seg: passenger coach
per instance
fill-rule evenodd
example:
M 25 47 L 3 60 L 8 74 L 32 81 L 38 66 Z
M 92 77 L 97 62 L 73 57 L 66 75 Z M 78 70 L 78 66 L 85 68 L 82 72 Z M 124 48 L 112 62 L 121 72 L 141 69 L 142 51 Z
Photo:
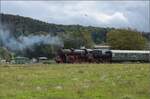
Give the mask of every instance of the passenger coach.
M 150 62 L 150 51 L 147 51 L 143 50 L 145 51 L 135 50 L 111 50 L 112 54 L 112 61 L 115 62 L 129 61 L 134 62 L 134 61 L 145 62 Z

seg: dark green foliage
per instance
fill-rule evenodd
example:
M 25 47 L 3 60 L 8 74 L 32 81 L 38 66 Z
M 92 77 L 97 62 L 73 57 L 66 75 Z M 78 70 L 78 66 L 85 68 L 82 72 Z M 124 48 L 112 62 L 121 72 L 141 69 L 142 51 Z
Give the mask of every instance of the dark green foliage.
M 49 58 L 53 58 L 55 56 L 56 52 L 59 47 L 55 45 L 44 44 L 40 44 L 38 45 L 34 45 L 34 46 L 32 49 L 28 48 L 23 50 L 25 51 L 18 53 L 21 54 L 24 56 L 31 58 L 44 57 L 42 56 Z
M 146 33 L 143 33 L 143 35 L 146 39 L 147 38 L 148 41 L 150 41 L 150 32 Z
M 142 34 L 139 33 L 139 32 L 131 30 L 121 29 L 117 29 L 119 30 L 113 30 L 108 33 L 107 37 L 107 41 L 111 46 L 113 49 L 129 50 L 138 50 L 145 49 L 146 45 L 146 38 L 143 37 Z
M 5 59 L 6 61 L 10 61 L 11 59 L 11 53 L 5 48 L 0 47 L 0 59 Z
M 106 33 L 111 29 L 107 28 L 90 27 L 86 27 L 78 25 L 61 25 L 51 24 L 37 20 L 26 17 L 22 17 L 17 15 L 1 14 L 0 13 L 0 17 L 1 23 L 7 25 L 8 28 L 9 26 L 10 31 L 15 35 L 13 36 L 17 37 L 21 35 L 27 35 L 25 36 L 32 34 L 36 35 L 40 32 L 46 32 L 43 34 L 47 33 L 46 34 L 56 35 L 69 34 L 70 36 L 70 32 L 75 32 L 76 34 L 77 32 L 77 36 L 81 36 L 82 35 L 78 35 L 79 33 L 80 34 L 85 31 L 87 32 L 85 33 L 89 32 L 88 35 L 92 36 L 92 40 L 97 44 L 105 41 L 106 39 Z
M 13 35 L 14 37 L 15 35 L 16 39 L 20 36 L 37 35 L 45 35 L 50 34 L 53 36 L 58 36 L 62 39 L 63 39 L 64 44 L 64 48 L 79 48 L 82 46 L 88 47 L 89 48 L 93 46 L 94 44 L 98 44 L 105 43 L 106 41 L 107 32 L 109 32 L 112 30 L 116 30 L 113 28 L 107 28 L 93 27 L 89 26 L 87 27 L 79 25 L 61 25 L 51 24 L 37 20 L 27 17 L 21 17 L 23 16 L 4 14 L 0 14 L 0 22 L 8 27 Z M 59 47 L 58 46 L 54 46 L 42 44 L 38 45 L 36 45 L 31 47 L 31 48 L 26 49 L 22 52 L 16 52 L 17 55 L 21 55 L 29 57 L 34 57 L 45 56 L 50 58 L 53 57 Z M 1 42 L 0 40 L 0 46 L 3 46 Z M 146 35 L 145 35 L 146 37 L 148 36 Z
M 67 48 L 80 48 L 80 46 L 83 46 L 83 40 L 80 38 L 67 38 L 65 39 L 64 40 L 64 47 Z M 77 43 L 77 41 L 78 41 L 78 42 Z
M 51 32 L 52 31 L 53 33 L 54 29 L 55 29 L 53 24 L 49 25 L 51 24 L 46 23 L 36 20 L 30 18 L 17 16 L 13 15 L 9 15 L 1 14 L 1 20 L 2 24 L 7 24 L 9 28 L 12 32 L 13 34 L 14 32 L 14 35 L 18 36 L 20 36 L 15 34 L 26 35 L 30 35 L 29 34 L 41 31 L 47 32 Z
M 92 37 L 93 41 L 97 44 L 100 44 L 106 42 L 106 38 L 107 32 L 108 32 L 114 28 L 108 29 L 110 28 L 98 28 L 100 29 L 96 29 L 92 30 Z
M 86 27 L 78 25 L 61 25 L 51 24 L 37 20 L 26 17 L 22 17 L 17 15 L 1 14 L 0 15 L 0 19 L 3 26 L 3 24 L 5 25 L 9 28 L 14 37 L 16 37 L 16 40 L 19 36 L 38 35 L 45 35 L 50 34 L 53 36 L 58 36 L 62 39 L 63 39 L 64 44 L 64 48 L 79 48 L 82 46 L 88 47 L 88 48 L 93 46 L 94 43 L 98 44 L 106 41 L 106 34 L 109 29 L 93 27 Z M 60 48 L 57 46 L 53 47 L 50 45 L 40 44 L 38 45 L 33 46 L 30 48 L 24 49 L 23 53 L 22 51 L 15 52 L 18 55 L 22 54 L 21 55 L 29 57 L 29 58 L 34 57 L 45 56 L 50 58 L 53 57 L 56 52 L 56 49 Z M 0 44 L 1 47 L 3 45 L 1 44 Z

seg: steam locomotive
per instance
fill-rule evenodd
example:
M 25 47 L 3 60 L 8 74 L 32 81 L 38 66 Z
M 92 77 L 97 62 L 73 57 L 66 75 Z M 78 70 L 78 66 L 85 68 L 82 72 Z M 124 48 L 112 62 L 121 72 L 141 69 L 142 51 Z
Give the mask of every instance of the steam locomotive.
M 60 49 L 57 54 L 55 60 L 58 63 L 102 63 L 119 62 L 150 62 L 150 51 L 138 50 L 117 50 L 101 49 Z

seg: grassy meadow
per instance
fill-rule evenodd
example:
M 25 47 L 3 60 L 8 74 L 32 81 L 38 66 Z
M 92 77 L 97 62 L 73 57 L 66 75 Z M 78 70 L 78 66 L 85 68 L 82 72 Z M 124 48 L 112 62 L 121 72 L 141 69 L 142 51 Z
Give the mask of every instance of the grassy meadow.
M 0 65 L 0 99 L 150 99 L 150 64 L 48 64 L 32 64 L 28 65 Z

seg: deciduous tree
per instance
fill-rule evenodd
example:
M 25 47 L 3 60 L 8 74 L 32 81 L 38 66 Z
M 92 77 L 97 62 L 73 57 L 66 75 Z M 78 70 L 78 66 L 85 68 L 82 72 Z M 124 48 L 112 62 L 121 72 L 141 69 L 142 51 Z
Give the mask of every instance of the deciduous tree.
M 110 46 L 114 49 L 129 50 L 138 50 L 145 49 L 147 39 L 146 41 L 146 38 L 143 37 L 142 34 L 136 31 L 124 29 L 116 29 L 118 30 L 113 30 L 108 33 L 107 36 L 107 41 Z

